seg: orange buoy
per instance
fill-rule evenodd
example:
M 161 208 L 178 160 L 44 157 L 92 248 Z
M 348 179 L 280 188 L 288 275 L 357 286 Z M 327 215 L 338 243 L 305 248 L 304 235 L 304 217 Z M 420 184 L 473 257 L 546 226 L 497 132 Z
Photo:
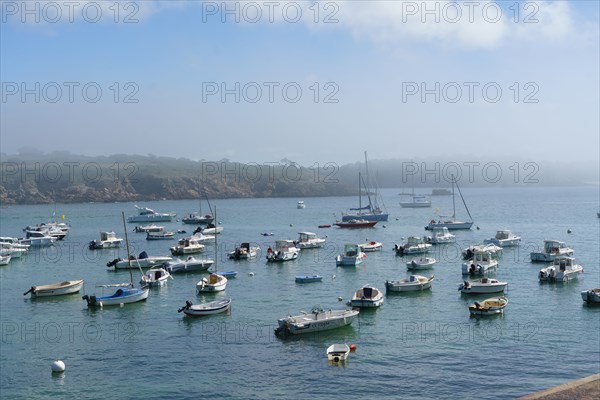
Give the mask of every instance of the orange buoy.
M 349 347 L 352 352 L 356 351 L 357 347 L 356 344 L 350 344 L 350 346 Z

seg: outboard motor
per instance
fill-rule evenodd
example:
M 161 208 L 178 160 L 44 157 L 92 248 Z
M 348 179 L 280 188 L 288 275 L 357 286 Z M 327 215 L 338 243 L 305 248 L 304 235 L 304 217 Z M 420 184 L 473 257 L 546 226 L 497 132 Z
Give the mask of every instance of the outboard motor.
M 120 260 L 121 259 L 117 258 L 111 261 L 106 264 L 107 267 L 112 267 L 116 265 Z
M 93 240 L 89 242 L 89 248 L 90 250 L 94 250 L 95 248 L 95 241 Z
M 96 300 L 96 296 L 91 295 L 93 296 L 84 295 L 83 297 L 82 295 L 82 299 L 86 300 L 87 304 L 91 307 L 91 306 L 95 306 L 97 301 Z

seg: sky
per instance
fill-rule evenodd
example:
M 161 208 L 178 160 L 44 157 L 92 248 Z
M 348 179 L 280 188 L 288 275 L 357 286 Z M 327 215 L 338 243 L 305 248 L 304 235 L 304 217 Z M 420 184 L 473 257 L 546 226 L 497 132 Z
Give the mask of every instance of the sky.
M 3 1 L 0 42 L 1 97 L 0 152 L 14 154 L 33 148 L 46 152 L 63 150 L 86 155 L 134 154 L 264 163 L 286 158 L 305 165 L 360 162 L 366 149 L 370 158 L 461 158 L 551 161 L 598 166 L 600 149 L 599 2 L 593 1 L 425 1 L 185 1 Z

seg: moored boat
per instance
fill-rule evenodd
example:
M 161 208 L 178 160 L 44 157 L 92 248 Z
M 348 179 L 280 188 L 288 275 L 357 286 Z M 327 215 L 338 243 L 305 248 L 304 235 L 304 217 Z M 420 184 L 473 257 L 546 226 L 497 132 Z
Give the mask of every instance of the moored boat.
M 146 232 L 146 240 L 170 240 L 174 238 L 175 236 L 175 232 L 170 231 L 166 231 L 162 230 L 164 231 L 154 232 Z
M 424 276 L 418 275 L 410 275 L 409 278 L 404 278 L 399 280 L 391 281 L 386 281 L 386 291 L 391 292 L 396 292 L 419 291 L 425 290 L 431 288 L 434 277 L 433 275 L 428 278 Z
M 285 317 L 278 320 L 278 328 L 275 329 L 275 333 L 282 336 L 290 334 L 301 334 L 313 332 L 329 330 L 349 325 L 359 314 L 358 310 L 326 310 L 318 306 L 313 308 L 310 313 L 303 312 L 299 315 Z
M 373 252 L 381 250 L 383 248 L 383 244 L 381 242 L 375 241 L 370 241 L 370 242 L 359 244 L 360 249 L 364 252 Z
M 280 262 L 293 260 L 297 258 L 300 250 L 297 248 L 292 240 L 278 240 L 275 244 L 275 249 L 268 247 L 266 258 L 268 262 Z
M 249 242 L 245 242 L 235 248 L 235 250 L 228 252 L 228 258 L 235 260 L 242 260 L 254 258 L 257 256 L 260 247 L 256 246 L 251 246 Z
M 494 298 L 490 298 L 479 302 L 477 301 L 473 304 L 468 306 L 469 311 L 471 315 L 476 316 L 485 316 L 490 315 L 501 314 L 508 303 L 508 299 L 504 297 L 496 297 Z
M 498 230 L 494 238 L 484 240 L 483 244 L 493 244 L 502 247 L 508 247 L 519 246 L 521 241 L 521 237 L 516 235 L 510 230 Z
M 394 249 L 397 255 L 402 255 L 418 254 L 427 253 L 431 249 L 432 245 L 424 242 L 422 238 L 415 236 L 408 237 L 408 238 L 406 243 L 401 245 L 397 244 L 394 245 Z
M 540 281 L 557 282 L 567 282 L 571 279 L 577 278 L 583 271 L 583 267 L 575 262 L 575 258 L 565 256 L 555 257 L 553 264 L 551 266 L 540 269 L 538 276 Z
M 123 287 L 119 287 L 113 295 L 107 296 L 84 295 L 82 298 L 87 302 L 88 307 L 96 307 L 111 306 L 123 304 L 127 304 L 146 300 L 149 294 L 149 288 Z M 98 285 L 95 287 L 114 287 L 120 285 Z
M 363 263 L 363 262 L 366 257 L 366 253 L 362 252 L 358 244 L 349 243 L 344 245 L 344 252 L 336 257 L 336 266 L 356 266 Z
M 344 361 L 348 358 L 350 351 L 350 347 L 346 344 L 334 344 L 329 346 L 327 350 L 327 354 L 328 360 L 335 363 Z
M 532 262 L 553 262 L 557 257 L 566 256 L 571 256 L 574 254 L 574 250 L 570 248 L 563 242 L 556 240 L 544 240 L 544 247 L 543 251 L 539 252 L 531 252 L 530 256 Z
M 24 295 L 31 293 L 31 297 L 40 297 L 57 296 L 71 294 L 79 292 L 84 284 L 84 280 L 74 280 L 68 281 L 59 282 L 51 284 L 43 285 L 36 285 L 31 287 Z
M 120 246 L 123 239 L 121 238 L 117 238 L 115 232 L 109 231 L 111 232 L 100 232 L 100 240 L 92 240 L 89 244 L 89 250 L 100 249 L 114 248 Z
M 353 307 L 378 307 L 382 305 L 384 301 L 383 293 L 378 289 L 374 287 L 370 286 L 364 286 L 356 291 L 350 301 L 350 305 Z
M 474 253 L 473 258 L 469 260 L 462 264 L 462 275 L 483 275 L 487 273 L 495 270 L 498 266 L 498 261 L 493 258 L 490 252 L 486 251 L 482 251 L 476 250 Z
M 421 256 L 422 257 L 412 259 L 406 263 L 407 265 L 407 269 L 410 270 L 415 270 L 432 269 L 436 262 L 437 262 L 435 258 L 431 257 Z
M 145 207 L 138 207 L 137 205 L 133 206 L 139 211 L 137 216 L 128 216 L 128 222 L 171 222 L 176 215 L 175 213 L 159 213 L 149 208 Z
M 215 301 L 193 305 L 191 301 L 186 301 L 186 305 L 178 310 L 179 313 L 183 311 L 185 315 L 190 316 L 203 316 L 215 314 L 224 312 L 230 309 L 231 305 L 231 298 L 224 299 L 216 300 Z
M 129 259 L 116 259 L 106 264 L 108 268 L 109 267 L 113 267 L 116 269 L 143 268 L 149 268 L 162 265 L 163 263 L 168 262 L 172 260 L 172 258 L 168 256 L 150 256 L 144 251 L 139 254 L 140 255 L 136 258 L 130 255 Z
M 144 286 L 146 285 L 151 286 L 161 286 L 165 284 L 169 278 L 173 279 L 168 271 L 162 267 L 157 268 L 153 268 L 147 271 L 145 275 L 142 276 L 140 283 Z
M 466 294 L 480 294 L 493 293 L 504 292 L 508 285 L 508 283 L 499 281 L 495 279 L 487 278 L 481 278 L 480 280 L 472 281 L 465 281 L 459 285 L 458 290 Z
M 335 225 L 341 228 L 359 229 L 362 228 L 370 228 L 374 227 L 377 223 L 379 221 L 375 220 L 371 221 L 364 219 L 350 219 L 346 221 L 336 221 Z
M 450 216 L 439 216 L 437 223 L 434 218 L 430 222 L 425 228 L 427 230 L 432 230 L 436 228 L 440 228 L 445 227 L 450 230 L 471 229 L 473 222 L 470 212 L 468 208 L 456 181 L 453 176 L 452 183 L 453 214 Z M 464 206 L 467 213 L 469 215 L 470 221 L 460 221 L 456 220 L 455 194 L 454 189 L 455 185 L 458 190 Z
M 439 244 L 454 243 L 456 240 L 456 236 L 450 233 L 447 227 L 435 227 L 431 229 L 431 235 L 423 237 L 427 243 L 435 244 Z
M 179 240 L 177 245 L 170 248 L 171 254 L 175 256 L 182 255 L 193 254 L 203 252 L 205 247 L 199 240 L 193 236 L 191 237 L 183 238 Z
M 192 256 L 188 256 L 185 260 L 175 259 L 164 264 L 165 269 L 171 273 L 178 273 L 191 272 L 206 271 L 213 265 L 214 261 L 210 259 L 197 259 Z
M 203 278 L 197 283 L 196 287 L 198 292 L 216 292 L 225 290 L 228 281 L 226 277 L 220 274 L 215 273 L 211 273 L 211 274 Z
M 296 276 L 295 278 L 295 282 L 298 283 L 302 283 L 321 282 L 322 280 L 322 276 L 318 275 L 305 275 L 301 276 Z
M 302 249 L 317 248 L 321 247 L 325 244 L 326 240 L 322 238 L 317 237 L 316 233 L 308 232 L 299 232 L 299 239 L 294 242 L 296 247 Z
M 600 288 L 596 288 L 594 289 L 586 290 L 581 292 L 581 296 L 583 300 L 584 301 L 589 304 L 600 304 Z

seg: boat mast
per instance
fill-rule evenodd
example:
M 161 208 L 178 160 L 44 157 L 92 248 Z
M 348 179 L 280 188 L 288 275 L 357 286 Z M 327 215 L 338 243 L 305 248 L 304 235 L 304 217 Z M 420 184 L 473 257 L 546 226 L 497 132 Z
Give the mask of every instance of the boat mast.
M 217 237 L 216 228 L 214 236 L 216 238 L 214 239 L 215 245 L 215 259 L 214 263 L 215 267 L 215 274 L 217 271 L 218 265 L 217 267 L 218 261 L 218 252 Z M 215 205 L 214 213 L 215 223 L 216 221 L 217 215 L 216 213 L 217 209 Z M 211 212 L 212 214 L 212 209 Z
M 130 274 L 130 283 L 132 289 L 134 287 L 133 282 L 133 277 L 131 267 L 131 262 L 129 248 L 129 244 L 127 231 L 124 213 L 122 210 L 122 217 L 123 225 L 125 233 L 126 244 L 127 252 L 128 267 Z
M 455 182 L 454 175 L 452 175 L 452 186 L 453 210 L 452 220 L 455 221 L 455 197 L 454 186 Z
M 366 194 L 368 198 L 369 204 L 369 211 L 373 212 L 373 206 L 370 195 L 369 190 L 370 186 L 369 177 L 368 162 L 367 155 L 367 151 L 364 152 L 365 158 L 366 179 L 366 183 L 364 182 L 363 181 L 365 188 Z
M 361 183 L 362 181 L 361 174 L 359 171 L 358 189 L 359 187 L 359 209 L 358 213 L 360 214 L 362 209 L 362 201 L 361 203 L 362 197 L 362 192 Z
M 456 186 L 458 190 L 461 197 L 461 199 L 463 203 L 471 221 L 472 223 L 473 219 L 467 206 L 461 191 L 457 183 Z

